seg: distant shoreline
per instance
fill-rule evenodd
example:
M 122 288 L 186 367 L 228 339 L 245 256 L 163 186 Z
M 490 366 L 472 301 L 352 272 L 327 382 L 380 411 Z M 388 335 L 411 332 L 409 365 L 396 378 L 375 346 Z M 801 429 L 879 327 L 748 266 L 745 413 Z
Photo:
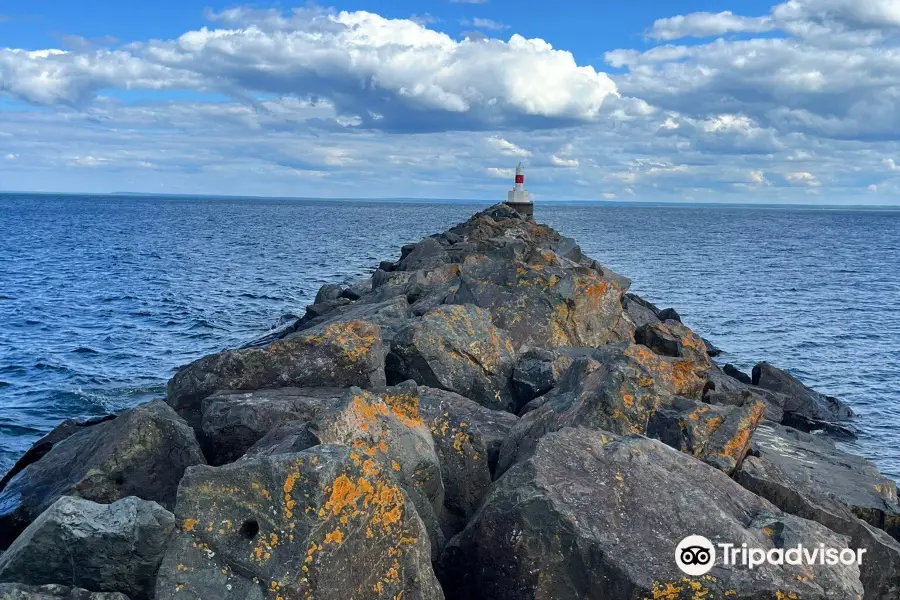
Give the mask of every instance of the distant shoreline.
M 302 197 L 280 196 L 255 196 L 192 194 L 161 194 L 130 192 L 95 193 L 0 191 L 0 196 L 34 196 L 153 199 L 176 199 L 222 201 L 251 200 L 270 201 L 325 202 L 351 202 L 393 204 L 452 204 L 471 205 L 496 203 L 496 199 L 379 197 L 360 198 L 346 197 Z M 535 202 L 556 206 L 595 206 L 618 207 L 663 208 L 696 208 L 703 207 L 726 208 L 835 211 L 876 211 L 895 212 L 900 211 L 900 204 L 884 205 L 857 205 L 849 204 L 837 205 L 750 203 L 710 202 L 649 201 L 639 200 L 626 201 L 604 200 L 539 200 Z

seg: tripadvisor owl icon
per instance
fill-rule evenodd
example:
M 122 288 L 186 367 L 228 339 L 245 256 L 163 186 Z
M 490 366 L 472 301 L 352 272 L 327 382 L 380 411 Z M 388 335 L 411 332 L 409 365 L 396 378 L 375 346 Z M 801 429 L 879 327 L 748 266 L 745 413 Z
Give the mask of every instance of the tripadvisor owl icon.
M 715 549 L 713 543 L 705 537 L 697 535 L 690 535 L 682 540 L 677 546 L 675 552 L 676 565 L 687 575 L 696 576 L 704 575 L 711 570 L 715 563 Z

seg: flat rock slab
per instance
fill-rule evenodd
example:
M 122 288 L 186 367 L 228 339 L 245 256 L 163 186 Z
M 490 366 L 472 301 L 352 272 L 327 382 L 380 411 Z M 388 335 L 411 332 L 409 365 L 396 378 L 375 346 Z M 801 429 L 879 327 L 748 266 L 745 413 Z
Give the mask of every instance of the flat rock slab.
M 431 569 L 429 537 L 412 504 L 392 475 L 376 464 L 353 458 L 351 450 L 343 446 L 321 445 L 302 453 L 252 459 L 216 468 L 198 467 L 190 469 L 182 482 L 175 513 L 181 529 L 169 546 L 157 579 L 156 600 L 210 598 L 225 600 L 314 598 L 318 600 L 345 600 L 351 597 L 361 600 L 438 600 L 444 597 Z
M 264 347 L 232 350 L 204 357 L 182 368 L 168 383 L 167 401 L 192 427 L 200 428 L 202 419 L 202 400 L 216 391 L 225 390 L 253 390 L 284 387 L 376 387 L 384 385 L 384 354 L 380 327 L 362 320 L 337 323 L 309 330 L 289 339 L 277 341 Z
M 174 507 L 177 488 L 186 467 L 206 462 L 192 430 L 164 401 L 158 400 L 125 411 L 118 417 L 78 431 L 53 446 L 48 453 L 15 476 L 0 494 L 0 547 L 5 548 L 39 515 L 63 495 L 71 495 L 106 504 L 131 495 L 154 501 L 167 508 Z
M 734 477 L 741 485 L 770 501 L 786 512 L 817 521 L 852 539 L 852 546 L 867 549 L 868 553 L 862 565 L 862 577 L 866 590 L 866 599 L 900 598 L 900 545 L 895 539 L 900 533 L 900 510 L 895 483 L 882 475 L 873 464 L 860 457 L 843 452 L 821 435 L 811 435 L 778 425 L 763 423 L 754 433 L 752 445 L 753 456 L 748 456 Z
M 59 499 L 30 525 L 0 558 L 0 581 L 24 583 L 33 585 L 64 584 L 105 592 L 120 592 L 135 600 L 148 600 L 152 598 L 156 575 L 170 534 L 176 529 L 174 515 L 154 502 L 128 497 L 107 505 L 95 503 L 84 499 L 66 496 Z
M 210 464 L 219 465 L 236 460 L 278 424 L 288 421 L 309 421 L 321 412 L 333 406 L 346 392 L 346 388 L 295 388 L 291 387 L 261 390 L 247 392 L 235 391 L 218 392 L 204 399 L 202 403 L 203 416 L 200 431 L 200 441 Z
M 52 584 L 40 586 L 32 586 L 15 583 L 0 583 L 0 600 L 129 600 L 127 596 L 120 593 L 112 593 L 92 592 L 84 589 Z
M 438 572 L 448 599 L 485 600 L 511 600 L 579 598 L 629 600 L 648 598 L 734 598 L 768 600 L 799 597 L 805 600 L 859 598 L 863 592 L 857 566 L 785 566 L 777 568 L 724 565 L 720 557 L 706 577 L 687 578 L 675 563 L 676 544 L 689 535 L 702 535 L 712 541 L 768 549 L 794 546 L 847 548 L 849 540 L 819 524 L 784 513 L 730 479 L 725 474 L 655 440 L 636 435 L 621 437 L 605 432 L 567 428 L 544 436 L 530 459 L 513 467 L 492 486 L 490 493 L 468 527 L 449 543 L 439 563 Z
M 453 391 L 491 408 L 504 409 L 512 405 L 512 392 L 511 377 L 514 366 L 514 354 L 511 342 L 505 333 L 491 323 L 490 313 L 472 305 L 446 305 L 434 308 L 399 332 L 394 338 L 386 362 L 388 381 L 391 385 L 412 379 L 419 384 Z

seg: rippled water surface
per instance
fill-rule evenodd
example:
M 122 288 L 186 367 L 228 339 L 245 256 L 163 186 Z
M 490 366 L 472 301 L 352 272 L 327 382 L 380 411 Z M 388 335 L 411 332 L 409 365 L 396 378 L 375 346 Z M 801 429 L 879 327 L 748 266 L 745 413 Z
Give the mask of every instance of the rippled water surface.
M 278 322 L 283 314 L 301 314 L 321 284 L 366 277 L 380 260 L 397 258 L 400 245 L 448 228 L 488 204 L 427 204 L 282 200 L 0 195 L 0 474 L 36 439 L 64 418 L 104 414 L 161 395 L 174 368 L 202 355 L 250 340 Z M 687 324 L 728 352 L 721 358 L 747 369 L 763 358 L 786 368 L 821 391 L 843 398 L 859 413 L 863 435 L 855 446 L 890 476 L 900 476 L 900 212 L 713 207 L 572 206 L 539 204 L 536 218 L 577 239 L 586 253 L 635 281 L 631 289 L 662 306 L 675 306 Z

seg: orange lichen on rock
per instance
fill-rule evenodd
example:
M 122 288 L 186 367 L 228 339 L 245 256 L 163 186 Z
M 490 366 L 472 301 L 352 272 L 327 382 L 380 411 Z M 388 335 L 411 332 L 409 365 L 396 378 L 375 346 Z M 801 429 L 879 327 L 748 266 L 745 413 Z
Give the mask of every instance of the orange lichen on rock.
M 392 413 L 400 422 L 409 427 L 414 428 L 423 426 L 424 423 L 419 414 L 419 397 L 417 393 L 413 391 L 406 393 L 398 393 L 382 394 L 381 397 L 390 409 Z

